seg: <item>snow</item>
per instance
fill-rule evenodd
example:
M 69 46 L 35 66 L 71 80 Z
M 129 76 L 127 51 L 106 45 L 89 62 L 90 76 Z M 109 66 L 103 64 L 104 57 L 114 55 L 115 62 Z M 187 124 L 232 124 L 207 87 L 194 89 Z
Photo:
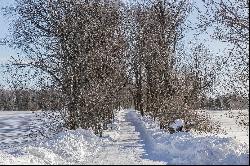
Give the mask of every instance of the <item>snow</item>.
M 8 153 L 4 152 L 0 153 L 0 164 L 72 164 L 84 162 L 88 162 L 92 158 L 92 154 L 98 151 L 98 144 L 99 138 L 91 132 L 86 130 L 79 129 L 75 131 L 70 131 L 59 133 L 55 138 L 51 139 L 44 140 L 36 143 L 27 144 L 27 145 L 16 148 L 16 150 Z
M 5 148 L 7 148 L 13 145 L 20 144 L 27 142 L 29 140 L 29 136 L 28 138 L 27 134 L 33 127 L 32 124 L 33 120 L 31 119 L 35 119 L 34 113 L 33 115 L 31 111 L 0 111 L 0 149 Z
M 74 131 L 63 131 L 49 139 L 38 140 L 33 142 L 28 140 L 24 141 L 20 144 L 17 142 L 12 142 L 8 137 L 10 133 L 16 137 L 21 136 L 20 133 L 15 135 L 14 131 L 18 132 L 20 128 L 24 130 L 20 132 L 25 132 L 29 130 L 16 124 L 27 122 L 24 126 L 28 127 L 28 123 L 31 121 L 33 114 L 29 112 L 22 112 L 19 114 L 12 114 L 4 115 L 4 113 L 0 113 L 0 122 L 2 126 L 0 127 L 1 146 L 4 139 L 5 144 L 9 141 L 14 146 L 8 148 L 0 146 L 0 164 L 90 164 L 112 164 L 129 165 L 134 164 L 138 165 L 151 164 L 163 165 L 170 164 L 205 164 L 209 165 L 214 164 L 249 164 L 249 147 L 228 136 L 218 136 L 210 134 L 200 135 L 190 132 L 181 132 L 169 134 L 159 129 L 159 124 L 148 117 L 142 117 L 135 111 L 131 109 L 123 109 L 116 112 L 114 123 L 109 125 L 109 129 L 105 131 L 102 138 L 98 137 L 90 130 L 78 129 Z M 181 120 L 174 122 L 179 125 Z M 8 122 L 11 126 L 5 126 Z M 2 136 L 2 131 L 6 135 Z
M 229 134 L 227 135 L 236 139 L 236 140 L 249 146 L 249 126 L 248 126 L 245 128 L 236 124 L 236 118 L 233 118 L 228 115 L 228 111 L 226 110 L 215 110 L 211 111 L 207 110 L 205 111 L 211 115 L 211 120 L 216 121 L 218 121 L 222 123 L 222 128 Z M 242 112 L 248 116 L 248 122 L 249 120 L 249 110 L 231 110 L 233 116 L 236 116 L 240 113 L 238 112 Z
M 208 134 L 200 135 L 190 132 L 180 132 L 172 134 L 169 134 L 158 128 L 159 124 L 153 122 L 152 118 L 146 117 L 140 117 L 135 111 L 130 111 L 128 115 L 133 122 L 136 127 L 136 130 L 142 133 L 142 137 L 145 143 L 146 147 L 146 151 L 149 153 L 150 159 L 155 160 L 165 161 L 169 164 L 203 164 L 207 165 L 220 164 L 249 164 L 249 150 L 247 145 L 241 144 L 235 140 L 229 137 L 223 136 L 225 137 Z
M 180 127 L 184 126 L 184 121 L 181 119 L 177 119 L 173 122 L 175 123 L 173 123 L 168 127 L 170 127 L 176 130 L 177 129 Z

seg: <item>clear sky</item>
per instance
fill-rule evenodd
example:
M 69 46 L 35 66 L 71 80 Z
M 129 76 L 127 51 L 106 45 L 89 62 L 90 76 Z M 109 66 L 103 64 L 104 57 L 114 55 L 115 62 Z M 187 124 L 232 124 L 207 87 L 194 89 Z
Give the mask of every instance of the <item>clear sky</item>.
M 14 55 L 18 52 L 6 46 L 0 45 L 0 62 L 1 64 L 7 62 L 7 61 L 11 55 Z M 5 37 L 5 36 L 9 35 L 8 29 L 9 27 L 10 19 L 9 21 L 7 17 L 6 17 L 1 14 L 0 15 L 0 39 Z M 15 1 L 11 0 L 0 0 L 0 8 L 4 7 L 5 6 L 13 3 Z
M 210 39 L 209 34 L 204 34 L 200 36 L 199 37 L 199 42 L 204 42 L 204 44 L 208 46 L 208 47 L 212 52 L 213 53 L 222 53 L 222 50 L 226 48 L 226 44 L 222 43 L 218 41 L 212 40 Z M 16 56 L 18 51 L 10 48 L 6 46 L 0 45 L 0 65 L 3 64 L 7 63 L 11 56 Z M 8 31 L 10 20 L 5 16 L 4 16 L 0 13 L 0 39 L 5 37 L 5 36 L 9 35 L 9 31 Z M 190 32 L 185 33 L 185 37 L 184 39 L 186 42 L 187 43 L 190 41 L 195 42 L 193 33 L 192 31 L 188 31 Z M 13 4 L 14 2 L 14 0 L 0 0 L 0 8 L 4 7 L 4 6 Z M 190 22 L 197 22 L 197 18 L 196 20 L 197 13 L 193 12 L 189 17 Z M 3 70 L 0 66 L 0 83 L 1 85 L 4 81 L 2 76 L 4 75 Z M 195 1 L 193 2 L 198 3 L 198 6 L 202 8 L 200 0 L 199 2 Z M 187 49 L 190 46 L 186 45 Z

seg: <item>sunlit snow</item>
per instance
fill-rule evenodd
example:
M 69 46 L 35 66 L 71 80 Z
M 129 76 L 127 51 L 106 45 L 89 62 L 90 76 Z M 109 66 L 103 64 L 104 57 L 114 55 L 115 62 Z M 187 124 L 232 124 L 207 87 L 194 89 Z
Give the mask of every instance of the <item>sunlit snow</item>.
M 0 151 L 0 164 L 124 164 L 201 164 L 249 164 L 249 150 L 247 144 L 241 144 L 240 140 L 231 138 L 230 136 L 224 137 L 211 134 L 204 135 L 200 135 L 190 132 L 179 132 L 174 134 L 170 134 L 159 129 L 158 123 L 147 117 L 141 117 L 138 113 L 131 109 L 123 109 L 116 112 L 114 123 L 105 132 L 102 138 L 95 136 L 91 130 L 78 129 L 75 131 L 67 131 L 61 132 L 52 138 L 40 140 L 31 143 L 27 137 L 21 138 L 29 130 L 32 120 L 33 113 L 27 112 L 0 112 L 0 138 L 1 142 Z M 13 145 L 11 148 L 5 145 Z

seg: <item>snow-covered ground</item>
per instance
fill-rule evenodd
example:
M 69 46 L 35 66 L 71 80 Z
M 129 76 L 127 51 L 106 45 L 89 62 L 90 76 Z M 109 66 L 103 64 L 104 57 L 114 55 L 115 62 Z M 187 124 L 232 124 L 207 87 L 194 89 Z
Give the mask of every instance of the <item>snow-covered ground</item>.
M 33 114 L 29 112 L 6 112 L 0 112 L 0 164 L 123 164 L 213 164 L 249 164 L 249 147 L 231 138 L 215 136 L 216 135 L 199 135 L 192 133 L 181 132 L 173 134 L 166 133 L 159 129 L 158 123 L 153 122 L 151 118 L 147 117 L 142 118 L 138 113 L 131 109 L 118 111 L 117 110 L 114 124 L 112 125 L 113 129 L 106 130 L 102 139 L 95 136 L 92 131 L 80 129 L 73 131 L 66 131 L 58 134 L 52 138 L 40 140 L 35 142 L 30 142 L 25 136 L 24 140 L 20 139 L 29 129 L 32 124 L 32 118 Z M 13 144 L 16 147 L 7 148 L 2 144 Z M 18 141 L 12 141 L 16 138 L 19 138 Z
M 32 124 L 33 120 L 35 120 L 35 118 L 34 114 L 30 111 L 0 111 L 0 149 L 7 148 L 11 146 L 16 146 L 17 144 L 21 144 L 29 141 L 28 133 L 34 127 Z
M 231 110 L 231 114 L 226 110 L 212 110 L 214 111 L 208 110 L 210 111 L 206 111 L 210 114 L 213 121 L 217 121 L 221 122 L 221 127 L 229 134 L 227 135 L 234 138 L 238 141 L 242 143 L 247 143 L 245 144 L 249 145 L 249 126 L 244 128 L 243 126 L 237 124 L 236 122 L 236 118 L 231 117 L 239 115 L 239 112 L 243 112 L 247 116 L 248 122 L 249 120 L 249 110 Z
M 151 118 L 147 117 L 141 117 L 135 112 L 131 111 L 128 115 L 132 118 L 137 130 L 141 133 L 151 160 L 156 160 L 165 161 L 169 164 L 203 164 L 207 165 L 222 164 L 232 165 L 233 164 L 249 164 L 249 149 L 246 144 L 242 144 L 235 140 L 229 137 L 219 136 L 214 135 L 210 134 L 199 135 L 194 133 L 188 132 L 181 132 L 173 134 L 169 134 L 159 129 L 159 124 L 153 122 Z

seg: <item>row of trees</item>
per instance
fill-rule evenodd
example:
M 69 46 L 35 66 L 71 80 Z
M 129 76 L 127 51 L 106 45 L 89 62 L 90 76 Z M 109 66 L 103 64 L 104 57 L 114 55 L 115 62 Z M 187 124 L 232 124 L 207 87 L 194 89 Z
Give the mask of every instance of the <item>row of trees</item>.
M 33 77 L 48 78 L 43 82 L 49 83 L 47 92 L 57 92 L 51 100 L 59 106 L 53 109 L 59 109 L 65 122 L 65 127 L 69 129 L 84 128 L 91 128 L 100 134 L 113 117 L 113 111 L 121 106 L 134 106 L 136 110 L 140 111 L 142 116 L 149 115 L 161 122 L 161 128 L 165 128 L 177 118 L 181 118 L 188 122 L 187 126 L 202 131 L 208 131 L 217 130 L 218 125 L 211 125 L 206 114 L 199 114 L 193 110 L 200 108 L 201 99 L 211 88 L 215 79 L 215 72 L 212 64 L 208 63 L 210 54 L 203 44 L 196 45 L 191 51 L 191 56 L 181 49 L 181 41 L 187 27 L 186 20 L 192 6 L 190 2 L 183 0 L 171 2 L 166 0 L 150 0 L 146 2 L 138 2 L 128 5 L 119 0 L 38 0 L 16 0 L 16 6 L 6 9 L 6 13 L 14 15 L 12 38 L 5 40 L 11 46 L 22 50 L 23 57 L 13 59 L 10 69 L 14 68 L 18 71 L 31 71 Z M 189 64 L 183 63 L 182 57 L 188 57 Z
M 249 105 L 249 101 L 247 97 L 239 96 L 235 94 L 228 94 L 226 95 L 216 96 L 215 98 L 209 97 L 209 98 L 204 96 L 201 101 L 200 107 L 201 109 L 216 110 L 237 110 L 248 109 Z
M 160 128 L 166 128 L 176 119 L 180 118 L 202 130 L 210 131 L 212 128 L 204 114 L 201 116 L 192 110 L 199 108 L 199 104 L 200 96 L 205 93 L 207 88 L 211 88 L 213 80 L 211 71 L 202 70 L 201 64 L 208 53 L 203 44 L 196 46 L 193 50 L 194 57 L 192 63 L 188 65 L 184 65 L 177 62 L 177 59 L 180 58 L 176 50 L 185 30 L 186 26 L 185 22 L 191 8 L 190 4 L 185 1 L 180 1 L 169 3 L 166 1 L 156 1 L 155 3 L 144 5 L 138 5 L 131 9 L 130 20 L 130 40 L 132 41 L 129 48 L 130 52 L 130 77 L 134 78 L 133 83 L 134 87 L 132 92 L 134 100 L 135 109 L 140 111 L 142 116 L 147 114 L 160 121 L 161 125 Z
M 47 110 L 58 110 L 62 109 L 62 104 L 58 100 L 59 96 L 59 92 L 55 91 L 50 88 L 43 87 L 40 89 L 34 89 L 17 87 L 10 89 L 0 88 L 0 111 L 12 111 L 10 110 L 18 111 L 25 111 L 30 110 L 28 111 Z M 229 94 L 225 95 L 217 96 L 214 98 L 205 96 L 205 95 L 202 96 L 199 102 L 196 102 L 198 105 L 196 109 L 219 110 L 236 110 L 247 109 L 249 106 L 249 102 L 248 98 L 236 95 L 237 94 Z M 123 107 L 131 107 L 135 102 L 135 105 L 137 101 L 135 98 L 133 99 L 130 93 L 125 93 L 124 91 L 123 95 L 123 99 L 127 99 L 119 104 Z M 127 92 L 131 91 L 131 89 L 126 89 Z M 143 108 L 145 109 L 141 111 L 145 111 L 147 109 Z M 137 107 L 136 105 L 133 106 Z
M 62 109 L 62 107 L 58 101 L 58 97 L 57 92 L 47 88 L 37 89 L 36 90 L 32 89 L 23 88 L 11 89 L 6 89 L 0 88 L 0 110 L 3 111 L 13 111 L 11 110 L 18 111 L 25 111 L 30 110 L 28 111 L 47 110 L 57 110 Z

